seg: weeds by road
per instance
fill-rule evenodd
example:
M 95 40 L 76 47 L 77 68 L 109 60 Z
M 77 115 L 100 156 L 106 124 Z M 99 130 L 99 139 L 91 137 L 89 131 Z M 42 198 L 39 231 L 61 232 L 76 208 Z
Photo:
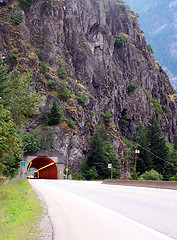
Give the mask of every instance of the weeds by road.
M 0 185 L 0 240 L 22 240 L 35 239 L 35 240 L 39 239 L 40 232 L 38 222 L 39 222 L 42 211 L 39 200 L 26 179 L 11 179 L 13 180 L 8 180 L 4 183 Z

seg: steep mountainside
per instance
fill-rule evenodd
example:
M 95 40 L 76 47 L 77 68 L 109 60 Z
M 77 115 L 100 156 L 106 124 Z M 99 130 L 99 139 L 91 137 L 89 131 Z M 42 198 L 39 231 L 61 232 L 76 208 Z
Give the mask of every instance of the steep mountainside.
M 165 1 L 167 0 L 140 0 L 142 1 L 136 0 L 126 0 L 126 2 L 130 7 L 133 11 L 138 12 L 139 16 L 139 22 L 147 41 L 150 43 L 154 51 L 154 55 L 162 65 L 170 78 L 172 84 L 177 92 L 177 37 L 176 33 L 177 27 L 177 1 L 175 0 Z
M 17 65 L 21 71 L 32 71 L 33 86 L 44 96 L 43 105 L 40 109 L 42 113 L 34 117 L 26 126 L 30 130 L 35 128 L 41 121 L 41 116 L 50 111 L 53 99 L 57 100 L 64 112 L 63 119 L 69 117 L 76 122 L 76 128 L 68 127 L 65 120 L 55 127 L 56 136 L 53 145 L 54 150 L 64 153 L 69 162 L 69 168 L 75 171 L 83 159 L 88 147 L 89 136 L 93 134 L 96 125 L 105 123 L 117 153 L 123 158 L 123 144 L 120 137 L 134 134 L 139 123 L 146 124 L 154 112 L 158 115 L 158 119 L 165 136 L 172 142 L 176 129 L 176 93 L 170 84 L 167 76 L 159 64 L 148 52 L 145 39 L 141 33 L 135 14 L 127 9 L 121 0 L 60 0 L 56 1 L 44 0 L 35 1 L 24 12 L 17 1 L 9 1 L 5 7 L 0 6 L 0 52 L 12 69 Z M 57 94 L 61 87 L 60 82 L 64 82 L 71 94 L 69 98 L 61 100 Z M 87 96 L 86 106 L 79 106 L 76 96 L 77 91 Z M 14 16 L 18 16 L 21 12 L 23 17 L 17 24 L 14 20 Z M 122 42 L 115 44 L 115 35 L 121 36 Z M 105 121 L 105 116 L 109 113 L 113 114 L 110 121 Z

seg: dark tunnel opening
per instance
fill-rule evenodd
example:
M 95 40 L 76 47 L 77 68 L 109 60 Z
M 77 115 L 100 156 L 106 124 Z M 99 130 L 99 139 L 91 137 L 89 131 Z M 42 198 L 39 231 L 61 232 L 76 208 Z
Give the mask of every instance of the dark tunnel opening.
M 57 167 L 54 161 L 47 157 L 37 157 L 31 161 L 28 166 L 27 171 L 31 168 L 35 168 L 38 172 L 39 179 L 58 179 L 57 171 Z

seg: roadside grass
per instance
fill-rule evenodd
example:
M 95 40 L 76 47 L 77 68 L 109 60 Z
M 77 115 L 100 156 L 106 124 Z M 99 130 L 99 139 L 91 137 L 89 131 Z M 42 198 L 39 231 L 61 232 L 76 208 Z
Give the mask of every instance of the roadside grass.
M 38 199 L 36 194 L 29 183 L 27 179 L 14 179 L 5 181 L 3 184 L 0 184 L 0 240 L 21 240 L 36 239 L 34 240 L 40 239 L 40 232 L 38 224 L 42 215 L 42 208 L 40 205 L 40 200 Z

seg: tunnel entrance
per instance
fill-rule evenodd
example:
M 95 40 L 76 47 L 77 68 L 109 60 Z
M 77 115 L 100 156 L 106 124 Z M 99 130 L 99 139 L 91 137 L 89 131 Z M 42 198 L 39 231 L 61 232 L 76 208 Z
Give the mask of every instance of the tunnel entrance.
M 35 168 L 38 172 L 39 179 L 58 179 L 57 168 L 57 167 L 54 161 L 51 159 L 47 157 L 41 156 L 35 158 L 28 164 L 27 171 L 32 168 Z

